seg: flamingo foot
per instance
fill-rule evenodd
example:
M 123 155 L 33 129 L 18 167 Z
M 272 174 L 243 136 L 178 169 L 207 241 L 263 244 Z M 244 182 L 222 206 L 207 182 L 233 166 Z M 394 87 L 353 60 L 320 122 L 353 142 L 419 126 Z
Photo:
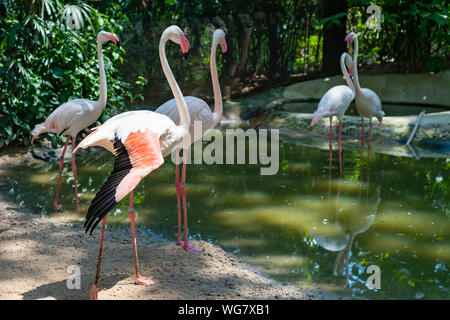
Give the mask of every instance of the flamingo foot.
M 90 300 L 98 300 L 98 291 L 99 291 L 97 286 L 94 284 L 92 284 L 91 287 L 90 296 Z
M 154 283 L 151 278 L 152 277 L 147 277 L 141 276 L 138 278 L 136 278 L 135 283 L 137 285 L 142 285 L 146 286 L 154 284 Z
M 54 210 L 56 211 L 60 211 L 63 207 L 62 205 L 57 203 L 58 202 L 54 202 L 53 205 Z
M 196 254 L 194 255 L 200 254 L 198 253 L 202 251 L 202 249 L 198 249 L 194 247 L 188 242 L 187 243 L 184 241 L 177 241 L 176 244 L 178 245 L 182 245 L 184 250 L 192 254 Z

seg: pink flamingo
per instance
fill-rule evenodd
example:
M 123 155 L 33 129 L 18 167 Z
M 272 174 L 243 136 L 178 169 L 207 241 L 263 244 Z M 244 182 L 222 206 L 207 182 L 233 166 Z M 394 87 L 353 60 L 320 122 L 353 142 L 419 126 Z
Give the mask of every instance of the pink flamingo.
M 222 97 L 218 79 L 216 63 L 216 52 L 217 46 L 219 43 L 224 54 L 227 50 L 227 44 L 225 38 L 225 33 L 220 29 L 216 29 L 213 35 L 210 60 L 210 66 L 213 90 L 214 94 L 214 112 L 212 112 L 208 104 L 203 100 L 199 98 L 191 96 L 185 97 L 191 119 L 190 129 L 190 134 L 192 138 L 192 143 L 200 139 L 216 126 L 220 120 L 222 113 Z M 176 149 L 176 179 L 175 184 L 177 196 L 178 216 L 178 235 L 177 244 L 183 245 L 184 249 L 189 253 L 198 254 L 199 250 L 191 246 L 188 241 L 187 213 L 186 198 L 186 187 L 185 183 L 186 171 L 186 163 L 183 159 L 182 173 L 180 182 L 179 177 L 179 159 L 181 149 Z M 180 123 L 180 119 L 177 106 L 175 99 L 171 99 L 163 104 L 155 110 L 155 112 L 166 115 L 176 123 Z M 181 240 L 181 222 L 180 195 L 182 195 L 184 218 L 184 241 Z M 201 121 L 202 135 L 194 134 L 194 122 Z M 188 149 L 183 149 L 183 155 L 188 153 Z
M 356 107 L 358 111 L 361 116 L 362 136 L 362 149 L 364 145 L 364 117 L 369 118 L 369 140 L 368 147 L 370 152 L 371 137 L 372 123 L 372 118 L 375 117 L 378 119 L 380 126 L 382 125 L 382 119 L 385 114 L 382 110 L 382 104 L 380 99 L 377 94 L 373 91 L 367 88 L 361 88 L 359 82 L 357 66 L 358 48 L 358 35 L 352 32 L 346 36 L 345 41 L 349 44 L 352 40 L 355 45 L 353 52 L 353 61 L 354 79 L 356 95 L 355 96 L 355 101 Z
M 64 161 L 64 156 L 68 143 L 72 138 L 72 149 L 75 150 L 76 139 L 76 135 L 82 130 L 88 127 L 98 119 L 106 105 L 107 99 L 107 86 L 102 53 L 102 42 L 112 41 L 119 48 L 119 40 L 117 36 L 107 32 L 102 31 L 98 33 L 97 41 L 100 81 L 100 88 L 99 99 L 96 101 L 85 99 L 77 99 L 66 102 L 53 111 L 48 117 L 45 122 L 37 125 L 32 131 L 33 136 L 31 144 L 37 136 L 45 132 L 52 132 L 61 135 L 66 135 L 67 137 L 62 153 L 59 160 L 59 170 L 56 194 L 53 204 L 55 211 L 62 207 L 58 205 L 59 189 L 60 189 L 62 169 Z M 76 210 L 79 210 L 75 158 L 76 155 L 72 154 L 72 169 L 74 177 L 75 197 L 75 202 Z
M 332 147 L 332 119 L 334 115 L 339 119 L 339 149 L 340 169 L 342 172 L 341 153 L 341 133 L 343 117 L 345 112 L 354 98 L 355 96 L 355 89 L 350 77 L 353 73 L 352 67 L 352 60 L 349 54 L 343 53 L 340 59 L 340 63 L 341 69 L 346 81 L 347 85 L 341 85 L 332 87 L 322 96 L 317 109 L 314 113 L 311 125 L 312 126 L 323 117 L 329 117 L 330 125 L 330 151 Z M 331 165 L 331 152 L 330 154 L 330 167 Z M 351 71 L 347 72 L 347 67 Z
M 133 207 L 133 191 L 142 179 L 164 163 L 164 157 L 179 148 L 187 149 L 190 144 L 189 133 L 190 117 L 185 100 L 168 64 L 165 52 L 166 41 L 170 40 L 180 45 L 182 53 L 187 54 L 190 48 L 188 41 L 178 26 L 171 26 L 164 31 L 160 39 L 159 52 L 163 70 L 174 95 L 180 116 L 180 124 L 176 125 L 168 116 L 150 111 L 133 111 L 120 114 L 110 119 L 100 126 L 94 129 L 92 133 L 80 142 L 77 148 L 86 148 L 90 146 L 101 146 L 112 152 L 115 156 L 114 170 L 94 198 L 88 210 L 84 225 L 85 231 L 92 233 L 97 224 L 102 221 L 100 245 L 96 276 L 91 288 L 91 299 L 97 299 L 105 228 L 107 215 L 126 195 L 130 194 L 130 208 L 129 212 L 132 230 L 136 275 L 136 284 L 143 285 L 149 285 L 153 283 L 150 277 L 144 277 L 140 275 L 138 262 L 135 229 L 135 213 Z

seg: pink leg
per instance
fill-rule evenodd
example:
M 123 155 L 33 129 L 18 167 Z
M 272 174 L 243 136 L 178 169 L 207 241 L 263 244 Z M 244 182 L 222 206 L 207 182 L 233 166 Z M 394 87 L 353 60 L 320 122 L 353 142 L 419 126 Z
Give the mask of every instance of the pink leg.
M 370 161 L 370 153 L 371 143 L 371 139 L 372 123 L 372 119 L 370 119 L 369 122 L 369 135 L 368 150 L 368 161 Z
M 332 117 L 330 117 L 330 138 L 329 147 L 330 151 L 329 162 L 329 166 L 331 169 L 332 157 Z
M 77 212 L 79 209 L 78 193 L 77 186 L 76 163 L 75 165 L 75 155 L 76 154 L 72 153 L 72 168 L 74 179 L 75 197 L 75 207 Z M 76 138 L 76 136 L 73 136 L 72 139 L 72 150 L 75 150 Z
M 362 132 L 362 143 L 361 148 L 363 148 L 364 144 L 364 119 L 365 118 L 361 117 L 361 126 L 362 130 L 361 128 Z
M 100 244 L 98 260 L 97 267 L 96 275 L 94 283 L 91 286 L 90 295 L 90 299 L 93 300 L 97 300 L 98 298 L 98 286 L 100 278 L 101 265 L 102 259 L 103 249 L 105 230 L 106 223 L 109 216 L 105 216 L 102 221 L 101 233 Z
M 176 154 L 176 179 L 175 184 L 177 196 L 177 200 L 178 218 L 178 231 L 177 244 L 181 244 L 182 243 L 181 238 L 181 206 L 180 202 L 181 190 L 182 189 L 179 182 L 179 152 L 177 149 Z
M 328 214 L 330 209 L 330 205 L 331 187 L 331 171 L 332 173 L 331 166 L 331 162 L 330 160 L 329 167 L 329 173 L 328 188 L 328 192 L 327 209 L 327 216 Z M 331 160 L 332 156 L 332 150 L 333 149 L 329 148 L 329 157 Z
M 134 257 L 135 261 L 135 265 L 136 277 L 135 284 L 140 285 L 152 285 L 153 283 L 151 277 L 145 277 L 140 275 L 140 274 L 137 251 L 137 244 L 135 230 L 135 213 L 133 203 L 133 192 L 131 192 L 130 195 L 130 204 L 129 213 L 132 231 L 133 243 Z
M 342 174 L 342 156 L 341 139 L 341 133 L 342 127 L 342 123 L 340 120 L 339 125 L 339 139 L 338 143 L 339 147 L 339 157 L 340 171 L 341 176 Z
M 55 199 L 53 205 L 54 209 L 57 210 L 61 208 L 62 207 L 58 205 L 58 200 L 60 187 L 61 181 L 62 169 L 64 162 L 64 157 L 66 150 L 68 144 L 70 140 L 70 136 L 69 135 L 66 139 L 66 141 L 61 155 L 59 161 L 59 170 L 57 187 Z
M 187 150 L 183 150 L 183 163 L 182 167 L 181 188 L 181 192 L 183 204 L 184 218 L 184 240 L 181 244 L 183 245 L 185 251 L 186 251 L 193 254 L 199 254 L 197 253 L 202 250 L 200 250 L 193 247 L 189 244 L 188 237 L 187 209 L 186 200 L 186 187 L 185 183 L 186 171 L 186 165 L 188 153 Z

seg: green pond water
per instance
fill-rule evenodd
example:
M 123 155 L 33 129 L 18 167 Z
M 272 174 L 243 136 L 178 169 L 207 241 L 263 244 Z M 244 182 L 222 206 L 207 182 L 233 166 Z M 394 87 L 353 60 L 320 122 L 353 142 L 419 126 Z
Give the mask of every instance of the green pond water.
M 351 298 L 392 299 L 449 299 L 450 226 L 449 189 L 450 159 L 425 159 L 401 158 L 371 152 L 369 163 L 367 148 L 362 156 L 360 152 L 343 150 L 343 173 L 340 177 L 337 148 L 334 153 L 330 171 L 328 150 L 300 146 L 293 143 L 280 141 L 280 169 L 276 175 L 260 176 L 261 165 L 189 165 L 187 171 L 188 219 L 191 239 L 200 239 L 216 244 L 234 253 L 279 281 L 313 289 L 326 289 L 336 295 Z M 147 228 L 172 240 L 176 239 L 177 229 L 176 193 L 174 185 L 175 167 L 168 156 L 165 164 L 142 181 L 135 192 L 135 205 L 138 225 Z M 0 194 L 43 215 L 51 214 L 59 164 L 36 162 L 29 166 L 14 167 L 0 172 L 4 185 L 0 187 Z M 77 157 L 80 206 L 86 208 L 111 171 L 113 164 L 113 156 L 104 150 Z M 60 214 L 73 214 L 74 203 L 73 182 L 70 164 L 65 163 L 60 200 L 65 209 Z M 110 215 L 109 227 L 129 227 L 127 196 Z M 366 272 L 369 265 L 377 265 L 381 272 L 381 289 L 368 289 L 365 281 L 372 275 Z M 85 217 L 79 214 L 80 222 Z

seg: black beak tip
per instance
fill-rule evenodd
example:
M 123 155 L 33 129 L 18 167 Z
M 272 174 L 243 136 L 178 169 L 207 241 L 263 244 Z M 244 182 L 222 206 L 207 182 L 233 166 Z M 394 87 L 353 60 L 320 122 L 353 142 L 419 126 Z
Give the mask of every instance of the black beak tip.
M 118 40 L 116 44 L 117 48 L 120 48 L 120 42 Z
M 189 55 L 189 51 L 185 53 L 183 53 L 183 57 L 184 61 L 186 61 Z

